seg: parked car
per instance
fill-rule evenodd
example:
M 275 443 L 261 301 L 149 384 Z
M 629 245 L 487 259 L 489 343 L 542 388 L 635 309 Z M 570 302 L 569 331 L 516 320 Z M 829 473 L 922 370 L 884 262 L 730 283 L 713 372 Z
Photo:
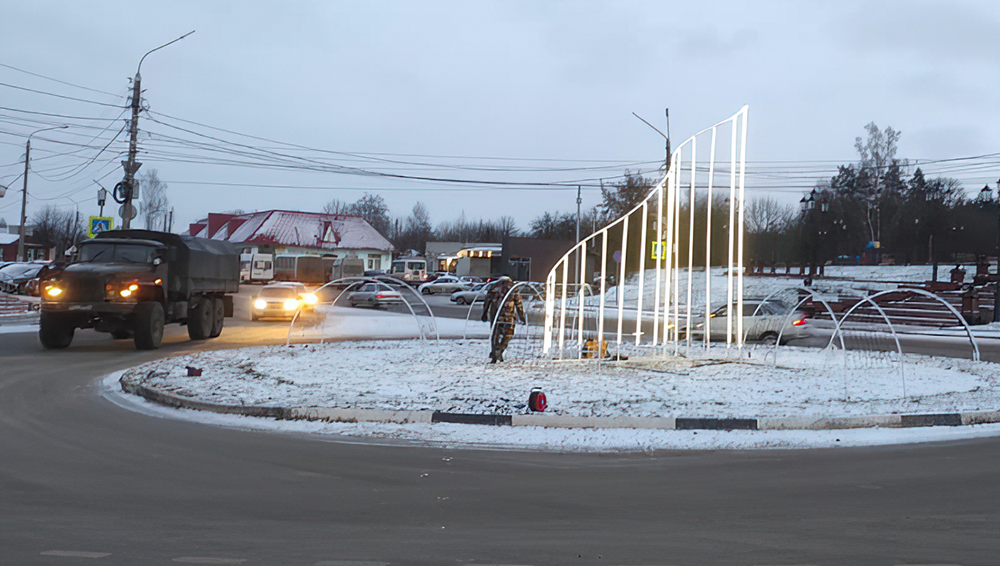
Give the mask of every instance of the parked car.
M 480 283 L 469 289 L 456 291 L 451 294 L 450 300 L 460 305 L 471 304 L 484 301 L 487 293 L 492 284 L 490 283 Z
M 433 281 L 421 284 L 418 288 L 419 292 L 423 294 L 446 293 L 451 293 L 458 290 L 464 290 L 471 287 L 472 283 L 464 281 L 453 275 L 439 277 Z
M 788 316 L 790 309 L 776 302 L 762 302 L 758 300 L 745 300 L 743 305 L 745 341 L 756 341 L 772 344 L 777 340 L 780 331 L 782 344 L 792 340 L 812 337 L 812 331 L 807 314 L 801 311 L 795 311 L 791 317 Z M 711 315 L 709 324 L 710 340 L 726 340 L 728 305 L 723 305 L 715 310 Z M 700 338 L 704 336 L 704 316 L 692 319 L 692 338 Z M 784 328 L 781 332 L 781 326 L 787 318 Z M 685 330 L 682 322 L 681 336 Z M 734 318 L 733 323 L 735 329 L 736 322 Z
M 461 281 L 469 283 L 473 285 L 479 284 L 484 282 L 482 278 L 475 276 L 466 275 L 458 277 Z
M 303 296 L 307 292 L 304 284 L 292 282 L 270 284 L 264 286 L 256 296 L 251 297 L 251 320 L 255 321 L 264 318 L 276 318 L 289 319 L 293 318 L 296 312 L 303 303 Z
M 35 278 L 46 263 L 12 263 L 0 269 L 0 290 L 12 294 L 25 293 L 27 284 L 31 280 Z
M 376 308 L 386 305 L 402 303 L 402 297 L 398 291 L 394 290 L 385 284 L 369 282 L 362 285 L 355 290 L 348 293 L 348 301 L 352 307 L 356 307 L 360 305 Z

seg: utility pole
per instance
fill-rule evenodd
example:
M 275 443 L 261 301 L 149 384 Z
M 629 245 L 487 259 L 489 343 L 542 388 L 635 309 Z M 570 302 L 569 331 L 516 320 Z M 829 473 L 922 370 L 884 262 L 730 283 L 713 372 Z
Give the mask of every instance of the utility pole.
M 26 261 L 25 252 L 25 234 L 26 212 L 26 201 L 27 189 L 28 171 L 30 155 L 30 134 L 26 143 L 25 168 L 23 176 L 22 204 L 21 209 L 17 259 L 22 262 Z
M 116 185 L 113 195 L 116 201 L 123 205 L 121 217 L 122 217 L 122 229 L 130 229 L 131 220 L 135 213 L 132 203 L 134 196 L 135 173 L 142 164 L 136 161 L 138 124 L 141 96 L 141 65 L 146 56 L 154 52 L 195 33 L 192 31 L 188 33 L 149 51 L 141 58 L 133 82 L 133 89 L 131 105 L 130 136 L 128 159 L 122 162 L 125 174 L 123 180 Z
M 133 93 L 131 105 L 130 136 L 128 160 L 123 163 L 125 174 L 123 181 L 116 186 L 123 204 L 122 217 L 122 228 L 126 230 L 130 228 L 131 219 L 133 215 L 129 210 L 132 206 L 134 179 L 135 173 L 142 164 L 136 161 L 138 125 L 140 107 L 141 77 L 138 69 L 133 81 Z
M 23 182 L 22 201 L 20 225 L 19 231 L 18 250 L 17 256 L 19 261 L 27 261 L 25 247 L 26 202 L 27 188 L 30 155 L 30 139 L 34 134 L 49 130 L 69 128 L 67 125 L 61 125 L 37 130 L 28 135 L 26 143 L 25 165 Z

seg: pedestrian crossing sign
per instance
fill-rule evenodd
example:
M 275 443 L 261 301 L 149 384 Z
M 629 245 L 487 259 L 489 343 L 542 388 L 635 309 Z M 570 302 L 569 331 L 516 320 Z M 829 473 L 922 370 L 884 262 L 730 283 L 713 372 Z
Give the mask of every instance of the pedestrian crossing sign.
M 90 216 L 88 224 L 88 237 L 93 238 L 99 233 L 112 230 L 114 226 L 114 217 L 108 217 Z

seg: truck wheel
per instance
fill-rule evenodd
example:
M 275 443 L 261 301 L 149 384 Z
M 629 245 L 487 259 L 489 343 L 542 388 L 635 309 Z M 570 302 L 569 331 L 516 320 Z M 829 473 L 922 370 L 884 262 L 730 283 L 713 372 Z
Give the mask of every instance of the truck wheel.
M 204 340 L 208 338 L 211 333 L 213 325 L 214 312 L 211 299 L 204 297 L 199 297 L 195 304 L 194 308 L 190 310 L 188 314 L 187 325 L 189 337 L 193 340 Z
M 39 335 L 39 339 L 44 348 L 49 349 L 62 349 L 66 348 L 71 344 L 75 330 L 64 318 L 51 313 L 41 313 L 40 318 Z
M 211 339 L 219 336 L 223 330 L 225 314 L 225 306 L 222 297 L 217 297 L 212 299 L 213 313 L 213 323 L 211 332 L 209 336 Z
M 144 302 L 137 305 L 135 312 L 134 343 L 138 350 L 150 350 L 159 348 L 162 342 L 165 320 L 164 307 L 158 302 Z

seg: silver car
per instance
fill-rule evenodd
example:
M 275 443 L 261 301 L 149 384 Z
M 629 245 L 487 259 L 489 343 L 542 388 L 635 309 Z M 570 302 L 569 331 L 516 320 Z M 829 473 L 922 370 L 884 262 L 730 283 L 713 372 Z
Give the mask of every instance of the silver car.
M 471 304 L 484 301 L 487 293 L 492 284 L 493 283 L 487 283 L 485 284 L 479 284 L 468 290 L 461 290 L 453 292 L 450 297 L 450 300 L 460 305 Z
M 355 290 L 348 293 L 348 301 L 353 308 L 362 305 L 374 308 L 378 308 L 382 306 L 402 303 L 402 296 L 398 291 L 391 289 L 388 285 L 379 283 L 369 282 L 362 285 Z
M 746 341 L 774 344 L 780 335 L 782 344 L 792 340 L 812 337 L 812 331 L 807 314 L 801 311 L 796 311 L 789 317 L 790 309 L 774 302 L 762 302 L 758 300 L 745 300 L 743 307 L 744 317 L 743 322 Z M 712 312 L 710 319 L 710 339 L 714 341 L 725 341 L 727 332 L 727 319 L 728 305 L 723 305 Z M 694 317 L 692 324 L 692 338 L 704 337 L 704 317 Z M 683 336 L 685 332 L 683 321 L 679 332 Z M 733 327 L 737 325 L 733 318 Z

